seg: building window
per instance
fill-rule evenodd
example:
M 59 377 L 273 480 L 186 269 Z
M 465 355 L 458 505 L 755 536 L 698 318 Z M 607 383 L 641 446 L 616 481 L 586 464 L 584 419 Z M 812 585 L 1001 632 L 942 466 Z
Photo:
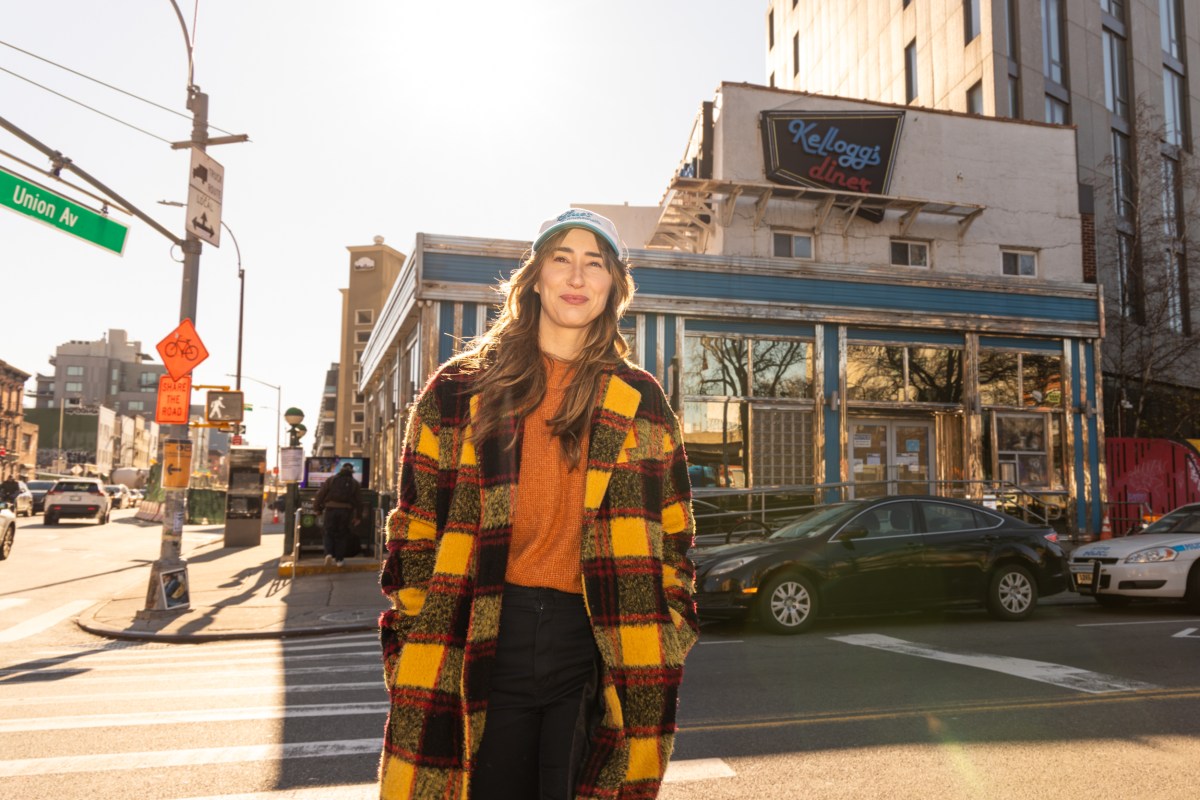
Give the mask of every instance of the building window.
M 1021 106 L 1020 99 L 1020 78 L 1010 75 L 1008 78 L 1008 86 L 1009 90 L 1008 97 L 1008 116 L 1013 119 L 1019 119 Z
M 773 89 L 776 85 L 776 80 L 774 71 L 772 71 L 769 78 L 769 86 Z
M 365 400 L 363 392 L 356 392 L 354 396 L 354 403 L 357 405 L 362 405 Z
M 1182 22 L 1178 0 L 1159 0 L 1160 23 L 1163 52 L 1171 58 L 1178 60 L 1182 60 Z
M 1037 277 L 1037 252 L 1016 250 L 1002 250 L 1002 270 L 1004 275 L 1027 277 Z
M 964 372 L 963 353 L 962 349 L 912 344 L 851 343 L 847 345 L 847 359 L 846 374 L 848 400 L 877 403 L 882 402 L 921 402 L 957 404 L 962 402 Z
M 1065 43 L 1065 24 L 1063 0 L 1042 0 L 1044 69 L 1046 77 L 1058 85 L 1066 86 Z
M 918 95 L 917 72 L 917 58 L 916 43 L 914 38 L 905 48 L 904 54 L 905 62 L 905 74 L 906 102 L 910 103 L 914 101 Z
M 352 414 L 352 419 L 354 424 L 363 424 L 365 420 L 365 411 L 354 411 Z
M 799 35 L 797 32 L 793 37 L 792 49 L 793 67 L 793 75 L 796 76 L 799 74 Z
M 782 232 L 774 232 L 773 237 L 773 257 L 794 258 L 809 260 L 813 260 L 813 235 Z
M 1024 353 L 985 349 L 981 349 L 979 357 L 979 388 L 982 405 L 989 406 L 1060 408 L 1063 404 L 1062 389 L 1062 356 L 1036 353 Z
M 773 9 L 768 12 L 768 45 L 769 49 L 773 49 L 775 42 L 775 34 L 774 13 Z
M 1124 0 L 1101 0 L 1100 4 L 1103 11 L 1119 20 L 1124 20 Z
M 362 446 L 364 438 L 364 434 L 362 430 L 351 431 L 351 444 L 357 446 Z
M 968 89 L 966 96 L 967 104 L 967 113 L 981 115 L 984 113 L 983 104 L 983 90 L 982 81 L 976 83 Z
M 145 401 L 128 401 L 126 404 L 126 410 L 131 411 L 145 411 Z
M 965 43 L 969 43 L 979 36 L 981 31 L 980 8 L 980 0 L 963 0 L 964 21 Z
M 1114 209 L 1119 220 L 1131 224 L 1133 220 L 1133 181 L 1130 138 L 1119 130 L 1112 130 L 1112 180 L 1114 191 Z
M 139 386 L 157 386 L 159 382 L 160 373 L 148 372 L 143 372 L 139 374 Z
M 69 381 L 65 383 L 65 391 L 70 392 L 82 392 L 83 388 L 82 382 Z
M 73 377 L 80 377 L 84 375 L 84 368 L 81 366 L 68 366 L 66 369 L 66 375 Z
M 355 325 L 368 325 L 373 324 L 374 318 L 374 311 L 371 309 L 360 309 L 355 311 Z
M 928 243 L 905 240 L 892 240 L 891 249 L 890 263 L 895 266 L 929 267 L 929 260 Z
M 1046 122 L 1054 124 L 1068 124 L 1068 105 L 1060 99 L 1048 94 L 1046 97 L 1046 106 L 1045 110 Z
M 1005 0 L 1006 42 L 1006 54 L 1011 61 L 1019 61 L 1018 33 L 1017 0 Z
M 360 364 L 362 359 L 363 350 L 354 350 L 354 364 Z
M 1176 72 L 1170 67 L 1164 67 L 1163 74 L 1164 104 L 1164 136 L 1167 143 L 1177 147 L 1182 147 L 1189 142 L 1189 138 L 1186 134 L 1185 82 L 1183 76 Z
M 1109 111 L 1122 119 L 1128 120 L 1128 104 L 1127 53 L 1126 42 L 1124 38 L 1105 28 L 1102 32 L 1105 90 L 1105 103 Z
M 369 341 L 372 331 L 355 331 L 355 339 L 356 343 L 366 343 Z

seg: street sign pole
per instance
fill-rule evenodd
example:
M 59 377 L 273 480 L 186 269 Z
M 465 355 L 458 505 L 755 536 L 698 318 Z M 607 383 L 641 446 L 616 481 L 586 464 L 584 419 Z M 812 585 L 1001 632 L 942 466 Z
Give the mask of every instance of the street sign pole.
M 141 619 L 151 620 L 188 609 L 188 603 L 173 602 L 163 589 L 165 574 L 182 579 L 184 587 L 188 585 L 187 563 L 181 553 L 182 530 L 187 514 L 187 483 L 181 488 L 170 487 L 167 474 L 166 450 L 168 439 L 189 440 L 189 426 L 185 424 L 170 427 L 163 443 L 162 471 L 164 502 L 160 556 L 152 565 L 145 609 L 138 614 Z M 196 320 L 200 255 L 202 250 L 201 241 L 189 229 L 182 247 L 184 255 L 180 320 Z M 192 146 L 204 152 L 208 136 L 208 96 L 193 84 L 188 87 L 188 107 L 193 113 Z

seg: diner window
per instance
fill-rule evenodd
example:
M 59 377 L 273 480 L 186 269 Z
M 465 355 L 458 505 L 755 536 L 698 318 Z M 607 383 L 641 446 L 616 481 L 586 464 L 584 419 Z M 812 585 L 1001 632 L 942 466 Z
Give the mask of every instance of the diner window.
M 991 478 L 1021 487 L 1039 489 L 1060 489 L 1064 486 L 1061 429 L 1061 414 L 1044 414 L 997 413 L 993 415 L 995 451 L 995 470 Z M 985 462 L 991 467 L 992 458 L 986 458 Z
M 1002 250 L 1002 271 L 1004 275 L 1027 277 L 1037 277 L 1037 253 L 1032 251 Z
M 861 343 L 847 345 L 847 367 L 846 372 L 848 400 L 868 402 L 912 402 L 958 404 L 962 402 L 964 373 L 961 349 L 922 345 L 867 344 Z
M 794 258 L 812 260 L 814 256 L 813 236 L 809 234 L 804 234 L 784 232 L 774 232 L 773 237 L 773 257 Z
M 979 388 L 981 403 L 986 406 L 1058 408 L 1063 407 L 1062 384 L 1062 359 L 1060 355 L 1045 353 L 1030 353 L 985 349 L 981 349 L 979 359 Z
M 898 266 L 929 267 L 929 243 L 905 240 L 891 240 L 891 264 Z
M 796 484 L 812 481 L 812 408 L 814 369 L 812 342 L 805 339 L 698 333 L 685 336 L 682 425 L 694 486 L 746 487 L 752 478 L 757 485 Z

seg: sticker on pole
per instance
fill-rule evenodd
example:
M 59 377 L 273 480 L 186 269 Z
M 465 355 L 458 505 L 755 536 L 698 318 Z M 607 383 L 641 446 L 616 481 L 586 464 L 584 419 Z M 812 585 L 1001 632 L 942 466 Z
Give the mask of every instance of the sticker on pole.
M 198 365 L 208 357 L 208 352 L 200 338 L 191 320 L 186 318 L 175 329 L 156 345 L 156 349 L 162 358 L 164 365 L 172 379 L 177 380 L 187 375 Z
M 161 375 L 159 381 L 159 386 L 156 405 L 155 420 L 159 425 L 172 424 L 187 424 L 189 420 L 189 414 L 191 387 L 191 376 L 185 376 L 176 380 L 167 375 Z

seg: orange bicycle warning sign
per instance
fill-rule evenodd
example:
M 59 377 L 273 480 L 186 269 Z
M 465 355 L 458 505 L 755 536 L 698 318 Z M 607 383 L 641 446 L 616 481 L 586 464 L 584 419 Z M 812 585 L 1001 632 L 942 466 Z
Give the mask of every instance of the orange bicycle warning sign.
M 191 320 L 186 318 L 175 329 L 156 345 L 156 349 L 162 358 L 164 365 L 172 379 L 177 380 L 187 375 L 198 365 L 208 357 L 208 352 L 200 338 Z

